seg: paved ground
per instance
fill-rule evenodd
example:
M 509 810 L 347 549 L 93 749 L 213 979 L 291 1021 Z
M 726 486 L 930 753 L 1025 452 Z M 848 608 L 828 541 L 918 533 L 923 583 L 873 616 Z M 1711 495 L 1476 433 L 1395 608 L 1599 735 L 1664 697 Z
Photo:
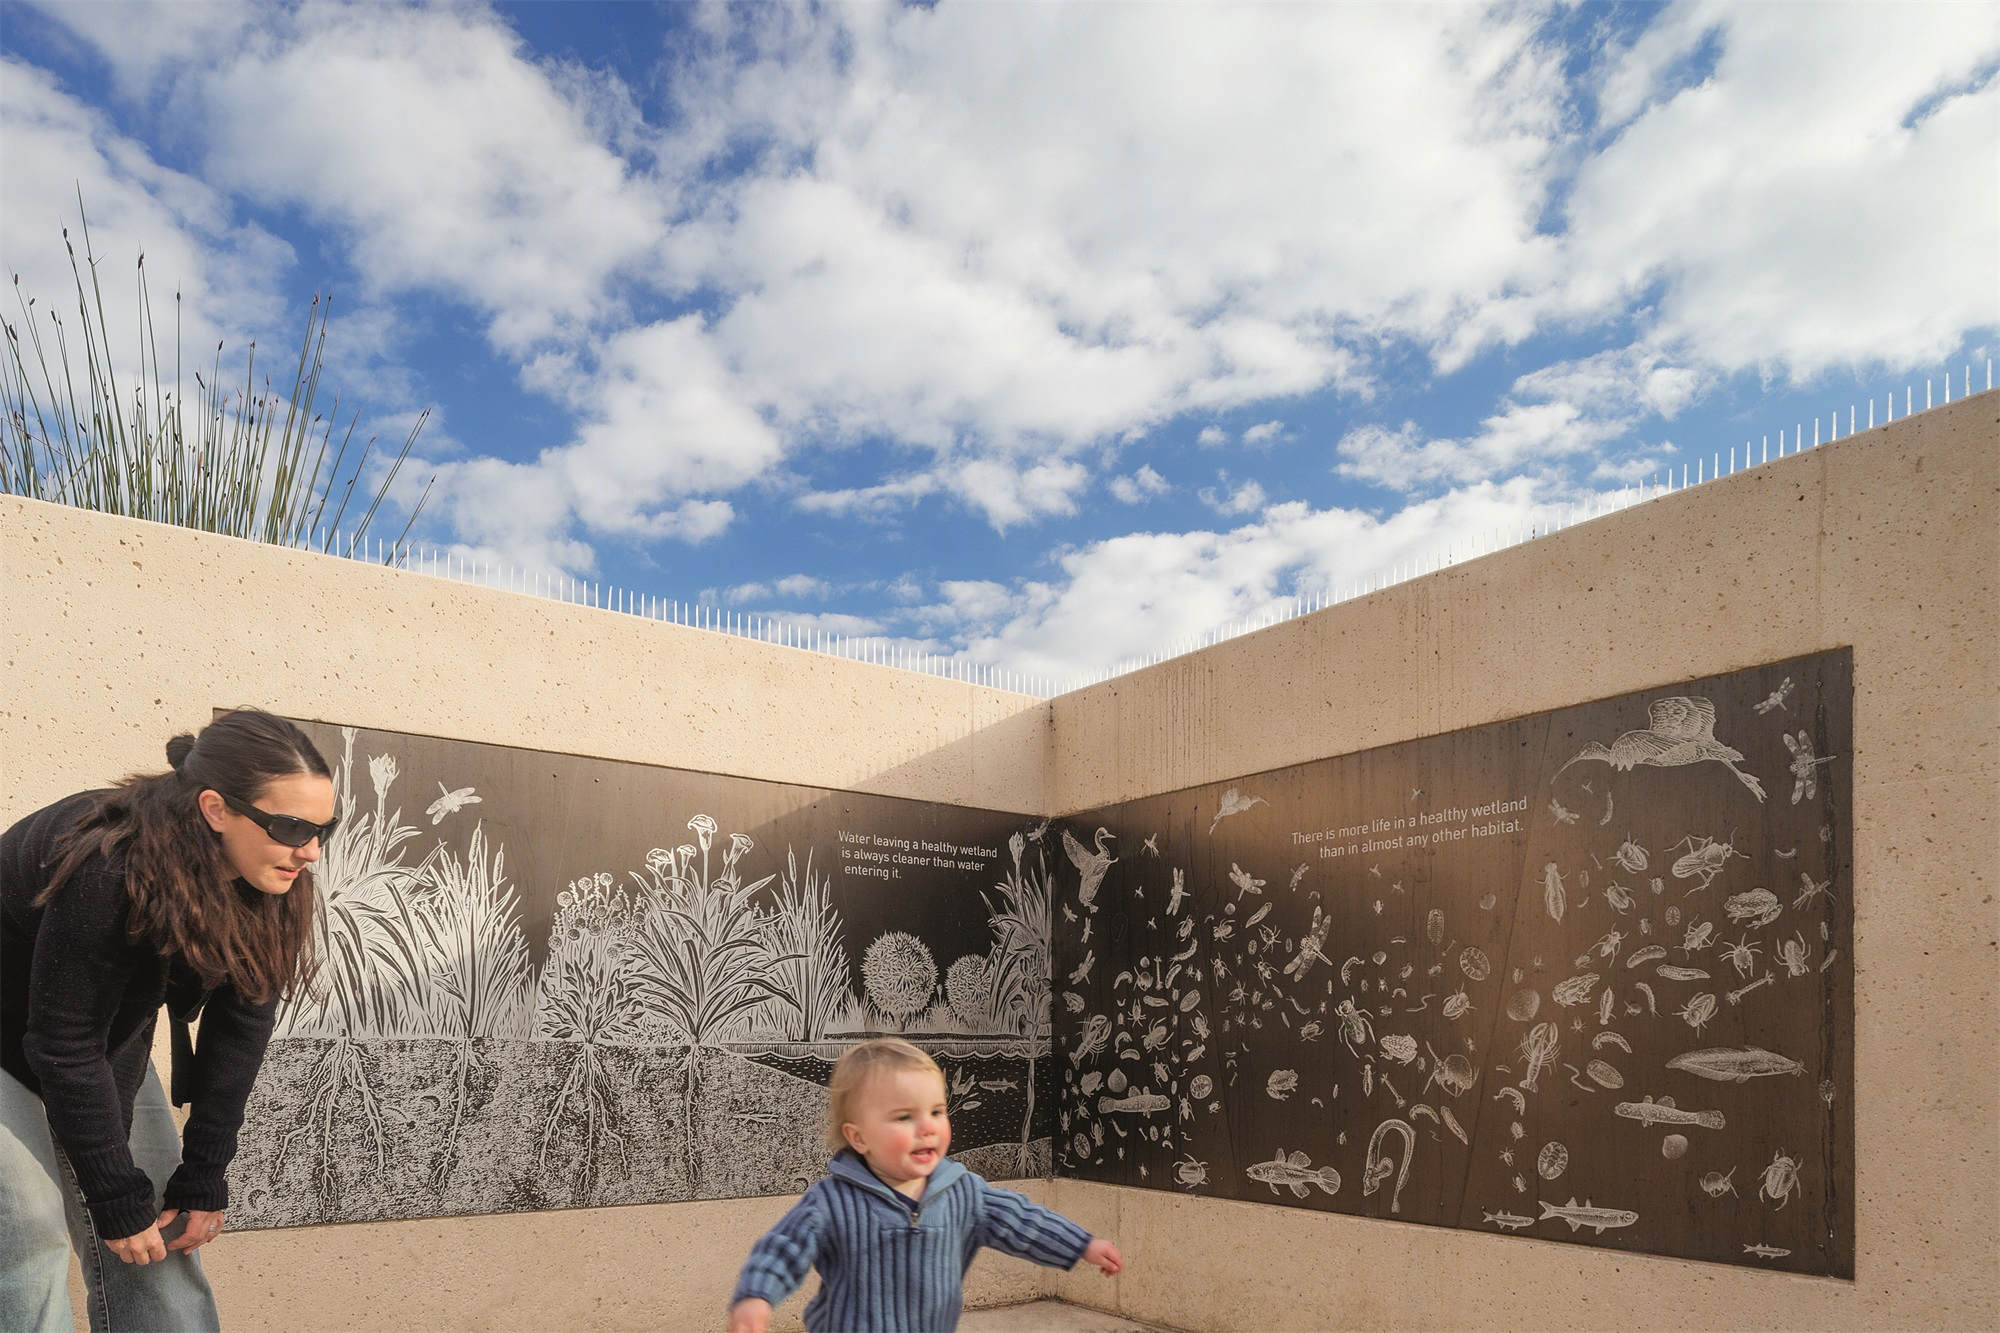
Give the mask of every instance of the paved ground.
M 1044 1300 L 1016 1306 L 965 1312 L 958 1325 L 962 1333 L 1168 1333 L 1156 1326 L 1140 1324 L 1112 1315 L 1052 1300 Z

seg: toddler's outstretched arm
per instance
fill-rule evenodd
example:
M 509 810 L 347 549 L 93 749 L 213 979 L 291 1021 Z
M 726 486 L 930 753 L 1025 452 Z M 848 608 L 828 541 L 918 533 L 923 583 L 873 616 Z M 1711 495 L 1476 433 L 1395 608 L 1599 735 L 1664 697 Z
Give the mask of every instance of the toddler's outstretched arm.
M 1082 1261 L 1097 1266 L 1105 1277 L 1118 1275 L 1124 1267 L 1122 1257 L 1115 1243 L 1104 1237 L 1096 1237 L 1091 1240 L 1082 1257 Z M 760 1327 L 755 1333 L 763 1333 Z
M 727 1333 L 766 1333 L 772 1312 L 772 1305 L 763 1299 L 751 1297 L 738 1301 L 731 1309 Z

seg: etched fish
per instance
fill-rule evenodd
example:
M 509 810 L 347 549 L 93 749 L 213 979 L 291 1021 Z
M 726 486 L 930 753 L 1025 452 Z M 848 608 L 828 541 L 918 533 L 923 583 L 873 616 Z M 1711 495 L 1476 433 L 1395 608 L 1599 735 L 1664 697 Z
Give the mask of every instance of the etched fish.
M 1584 1205 L 1578 1206 L 1573 1196 L 1568 1205 L 1559 1206 L 1541 1201 L 1542 1215 L 1538 1220 L 1559 1219 L 1569 1224 L 1573 1233 L 1586 1226 L 1593 1228 L 1600 1235 L 1607 1229 L 1631 1226 L 1639 1219 L 1635 1211 L 1595 1207 L 1587 1199 Z
M 1761 1244 L 1744 1246 L 1744 1253 L 1766 1258 L 1777 1258 L 1789 1256 L 1792 1250 Z
M 1691 1124 L 1718 1130 L 1724 1128 L 1726 1121 L 1721 1111 L 1692 1111 L 1678 1108 L 1670 1097 L 1656 1100 L 1649 1096 L 1641 1102 L 1623 1102 L 1616 1105 L 1613 1111 L 1619 1116 L 1637 1120 L 1648 1127 L 1660 1124 Z
M 1666 1066 L 1716 1081 L 1744 1082 L 1753 1077 L 1802 1073 L 1803 1063 L 1755 1046 L 1740 1048 L 1712 1048 L 1686 1052 L 1668 1061 Z
M 1509 1230 L 1525 1228 L 1533 1224 L 1533 1219 L 1504 1211 L 1497 1213 L 1484 1213 L 1483 1218 L 1485 1222 Z
M 1102 1097 L 1097 1105 L 1101 1115 L 1116 1112 L 1135 1112 L 1148 1114 L 1167 1109 L 1171 1104 L 1168 1096 L 1139 1092 L 1135 1092 L 1123 1098 Z
M 1272 1160 L 1254 1164 L 1244 1170 L 1249 1177 L 1269 1185 L 1276 1194 L 1281 1186 L 1290 1188 L 1297 1197 L 1303 1198 L 1309 1195 L 1309 1185 L 1316 1185 L 1330 1196 L 1338 1191 L 1341 1181 L 1338 1171 L 1330 1166 L 1316 1170 L 1312 1169 L 1310 1157 L 1302 1152 L 1286 1153 L 1280 1148 Z
M 993 1079 L 979 1081 L 977 1086 L 982 1089 L 995 1092 L 1013 1090 L 1019 1086 L 1015 1081 L 1007 1079 Z

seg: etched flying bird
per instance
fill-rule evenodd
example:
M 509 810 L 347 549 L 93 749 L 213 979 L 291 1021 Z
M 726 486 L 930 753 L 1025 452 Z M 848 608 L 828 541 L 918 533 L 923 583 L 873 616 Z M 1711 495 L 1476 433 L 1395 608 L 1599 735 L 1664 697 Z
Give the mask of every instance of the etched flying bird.
M 448 790 L 440 781 L 441 797 L 428 806 L 426 812 L 430 816 L 432 827 L 437 826 L 443 819 L 470 804 L 481 803 L 484 799 L 475 794 L 475 788 L 471 786 Z
M 1246 812 L 1256 805 L 1269 803 L 1260 797 L 1244 797 L 1237 788 L 1232 787 L 1226 790 L 1221 798 L 1219 807 L 1211 823 L 1211 835 L 1222 819 Z
M 1098 827 L 1095 836 L 1095 850 L 1088 849 L 1065 828 L 1061 834 L 1066 853 L 1081 875 L 1078 897 L 1082 905 L 1088 907 L 1092 904 L 1110 864 L 1119 859 L 1110 855 L 1104 844 L 1107 839 L 1116 840 L 1106 828 Z
M 1629 771 L 1638 766 L 1675 767 L 1710 761 L 1721 763 L 1762 802 L 1765 794 L 1761 780 L 1737 767 L 1745 756 L 1714 737 L 1715 711 L 1712 701 L 1702 698 L 1675 696 L 1656 700 L 1650 707 L 1648 728 L 1625 732 L 1608 747 L 1596 742 L 1587 743 L 1563 768 L 1582 761 L 1603 761 L 1619 771 Z

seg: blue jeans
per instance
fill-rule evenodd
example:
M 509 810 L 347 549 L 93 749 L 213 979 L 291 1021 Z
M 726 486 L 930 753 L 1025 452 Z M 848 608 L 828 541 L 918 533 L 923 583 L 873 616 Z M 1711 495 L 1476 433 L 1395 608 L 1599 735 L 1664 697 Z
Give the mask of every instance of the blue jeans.
M 25 1333 L 72 1333 L 73 1319 L 66 1274 L 73 1244 L 87 1287 L 89 1323 L 94 1333 L 177 1333 L 219 1329 L 217 1308 L 197 1255 L 169 1252 L 164 1261 L 140 1265 L 125 1263 L 103 1243 L 85 1207 L 69 1163 L 54 1142 L 42 1100 L 12 1076 L 0 1070 L 0 1329 Z M 129 1144 L 135 1162 L 161 1190 L 180 1163 L 180 1140 L 168 1101 L 150 1066 L 137 1096 Z M 184 1212 L 162 1233 L 170 1240 L 178 1235 L 186 1220 Z

